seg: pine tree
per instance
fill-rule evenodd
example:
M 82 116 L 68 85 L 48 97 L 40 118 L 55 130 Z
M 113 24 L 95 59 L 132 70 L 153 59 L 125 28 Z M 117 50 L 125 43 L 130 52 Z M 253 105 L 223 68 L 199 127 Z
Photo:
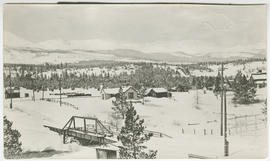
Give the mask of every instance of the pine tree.
M 243 104 L 247 104 L 256 102 L 255 98 L 256 94 L 256 90 L 255 85 L 252 79 L 248 80 L 247 79 L 245 75 L 244 75 L 240 72 L 238 72 L 235 78 L 232 86 L 233 88 L 234 94 L 233 101 L 236 103 Z
M 22 145 L 20 141 L 19 143 L 19 139 L 21 135 L 16 129 L 12 129 L 12 122 L 8 121 L 5 115 L 4 117 L 4 151 L 4 156 L 6 159 L 10 159 L 15 157 L 15 155 L 17 155 L 21 153 L 22 151 L 21 145 Z
M 122 145 L 119 152 L 121 160 L 122 159 L 155 159 L 156 157 L 157 151 L 150 150 L 148 153 L 144 151 L 147 147 L 143 145 L 146 141 L 150 140 L 152 134 L 145 134 L 144 131 L 146 127 L 144 125 L 143 127 L 144 121 L 144 120 L 139 118 L 139 116 L 134 108 L 134 106 L 130 103 L 126 113 L 125 122 L 124 126 L 121 129 L 121 131 L 117 138 L 117 139 L 121 141 Z
M 215 94 L 216 94 L 220 93 L 221 89 L 221 76 L 219 72 L 218 75 L 215 79 L 214 88 L 214 90 L 213 90 Z
M 122 118 L 123 120 L 125 117 L 125 116 L 127 109 L 128 105 L 129 107 L 129 102 L 128 102 L 124 93 L 122 87 L 120 87 L 118 96 L 117 96 L 115 101 L 112 101 L 113 106 L 112 109 L 114 110 L 115 114 L 119 116 L 119 114 Z

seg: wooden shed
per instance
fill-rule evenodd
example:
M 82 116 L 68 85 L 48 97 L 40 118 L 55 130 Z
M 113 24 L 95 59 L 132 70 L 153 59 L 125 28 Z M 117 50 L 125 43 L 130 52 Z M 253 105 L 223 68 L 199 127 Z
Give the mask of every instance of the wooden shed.
M 166 97 L 170 97 L 173 95 L 169 92 L 168 91 L 168 90 L 164 88 L 151 88 L 147 90 L 146 89 L 146 94 L 145 94 L 146 96 L 159 98 Z

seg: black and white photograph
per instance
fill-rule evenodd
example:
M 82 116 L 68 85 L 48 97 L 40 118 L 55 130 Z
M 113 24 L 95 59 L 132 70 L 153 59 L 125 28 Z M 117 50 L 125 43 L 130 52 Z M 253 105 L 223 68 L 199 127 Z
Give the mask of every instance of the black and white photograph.
M 204 159 L 264 159 L 268 157 L 267 89 L 267 4 L 203 4 L 165 3 L 58 3 L 51 4 L 33 3 L 5 3 L 3 7 L 3 44 L 2 57 L 3 97 L 2 114 L 3 145 L 2 156 L 6 159 Z

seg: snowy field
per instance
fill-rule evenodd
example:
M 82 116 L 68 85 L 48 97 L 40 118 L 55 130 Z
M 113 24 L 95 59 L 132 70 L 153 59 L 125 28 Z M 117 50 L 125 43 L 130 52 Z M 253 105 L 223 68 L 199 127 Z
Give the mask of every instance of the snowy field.
M 188 92 L 174 92 L 172 98 L 157 98 L 145 97 L 145 105 L 138 103 L 134 105 L 140 116 L 144 119 L 148 130 L 160 132 L 172 137 L 160 137 L 162 138 L 153 137 L 147 144 L 148 148 L 158 150 L 157 158 L 187 158 L 189 154 L 193 154 L 202 155 L 213 158 L 223 158 L 224 141 L 222 136 L 220 136 L 220 98 L 215 96 L 212 91 L 208 91 L 204 94 L 202 90 L 198 90 L 198 100 L 197 97 L 197 92 L 195 90 Z M 50 157 L 53 158 L 77 158 L 92 159 L 97 157 L 94 148 L 81 146 L 75 143 L 65 144 L 62 143 L 62 137 L 46 128 L 42 125 L 47 125 L 62 128 L 72 115 L 97 117 L 100 121 L 110 121 L 110 115 L 112 111 L 112 99 L 107 100 L 103 100 L 97 95 L 93 97 L 62 98 L 64 102 L 68 102 L 78 107 L 78 110 L 64 105 L 60 107 L 58 103 L 39 100 L 42 94 L 37 92 L 35 102 L 29 98 L 13 100 L 13 109 L 9 109 L 9 100 L 4 100 L 4 114 L 9 120 L 13 121 L 13 127 L 19 130 L 22 136 L 21 137 L 22 146 L 24 151 L 33 151 L 54 150 L 64 152 Z M 257 96 L 262 102 L 249 105 L 239 105 L 235 106 L 231 101 L 233 94 L 230 92 L 227 93 L 228 121 L 228 127 L 231 131 L 228 135 L 230 158 L 265 158 L 267 155 L 267 125 L 262 120 L 261 110 L 264 106 L 264 101 L 267 96 L 267 90 L 265 88 L 257 90 Z M 245 116 L 247 114 L 247 118 L 234 119 L 235 116 Z M 50 96 L 46 93 L 45 96 Z

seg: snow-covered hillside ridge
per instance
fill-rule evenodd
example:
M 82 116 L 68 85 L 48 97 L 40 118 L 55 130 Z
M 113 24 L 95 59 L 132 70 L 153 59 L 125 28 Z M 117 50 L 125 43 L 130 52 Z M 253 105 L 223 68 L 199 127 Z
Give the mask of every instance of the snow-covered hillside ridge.
M 147 61 L 160 62 L 183 63 L 192 63 L 212 61 L 226 61 L 250 58 L 266 58 L 266 50 L 264 49 L 264 45 L 260 44 L 259 46 L 235 46 L 232 48 L 220 51 L 212 51 L 204 52 L 206 51 L 195 52 L 185 51 L 181 48 L 167 51 L 147 51 L 139 49 L 134 49 L 127 46 L 122 46 L 118 43 L 118 47 L 110 47 L 104 48 L 106 42 L 100 42 L 96 40 L 79 40 L 81 41 L 72 40 L 54 39 L 36 43 L 25 40 L 9 32 L 4 32 L 4 41 L 3 54 L 5 63 L 41 64 L 47 62 L 57 64 L 57 63 L 66 62 L 73 63 L 86 60 L 107 60 L 130 61 Z M 194 43 L 199 43 L 195 41 Z
M 37 72 L 40 77 L 42 75 L 50 78 L 52 74 L 56 74 L 60 76 L 62 73 L 73 74 L 79 76 L 83 74 L 90 76 L 110 76 L 110 77 L 122 75 L 130 75 L 135 73 L 137 69 L 141 68 L 141 63 L 134 63 L 130 62 L 123 65 L 114 65 L 109 67 L 105 66 L 87 67 L 88 66 L 83 67 L 79 66 L 68 67 L 68 68 L 64 67 L 53 70 L 44 71 L 42 72 L 25 70 L 24 74 L 25 76 L 27 73 L 32 74 Z M 219 63 L 215 64 L 211 63 L 197 64 L 176 64 L 156 63 L 152 63 L 154 68 L 167 69 L 173 70 L 173 71 L 177 72 L 179 76 L 183 77 L 196 76 L 216 76 L 221 69 L 221 64 Z M 256 73 L 259 70 L 266 71 L 267 65 L 266 60 L 262 59 L 263 60 L 256 60 L 248 62 L 238 63 L 233 62 L 225 63 L 224 66 L 225 67 L 224 74 L 226 76 L 235 76 L 240 70 L 244 74 L 249 77 L 252 73 Z M 18 65 L 9 69 L 8 67 L 4 68 L 4 73 L 8 75 L 11 71 L 11 75 L 15 77 L 17 75 L 22 76 L 22 71 L 21 73 L 22 67 Z
M 16 48 L 4 47 L 4 62 L 9 63 L 23 63 L 34 64 L 32 63 L 41 64 L 47 62 L 57 64 L 57 63 L 66 62 L 73 63 L 85 60 L 109 60 L 141 62 L 141 61 L 164 62 L 164 61 L 174 63 L 192 63 L 212 61 L 228 61 L 241 59 L 252 58 L 262 58 L 266 57 L 265 50 L 243 51 L 239 52 L 223 53 L 216 54 L 211 53 L 205 54 L 192 55 L 179 51 L 171 53 L 149 53 L 143 52 L 136 50 L 125 49 L 105 50 L 92 50 L 70 49 L 57 49 L 49 50 L 51 49 L 33 48 L 24 47 L 22 48 Z

